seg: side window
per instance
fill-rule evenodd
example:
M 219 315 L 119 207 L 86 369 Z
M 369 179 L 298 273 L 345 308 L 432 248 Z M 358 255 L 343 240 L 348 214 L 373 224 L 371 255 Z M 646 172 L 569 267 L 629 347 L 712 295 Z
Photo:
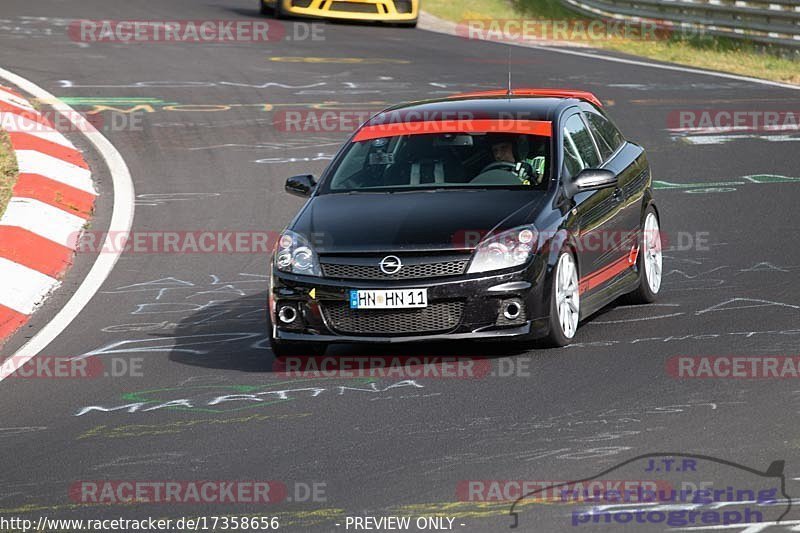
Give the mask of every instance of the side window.
M 577 175 L 585 166 L 575 145 L 566 128 L 564 130 L 564 163 L 567 174 L 571 177 Z
M 600 114 L 593 112 L 585 112 L 585 116 L 592 132 L 599 146 L 603 160 L 607 159 L 624 141 L 624 138 L 612 123 Z
M 588 130 L 580 115 L 573 115 L 566 121 L 563 134 L 564 136 L 564 161 L 566 169 L 570 176 L 574 176 L 582 170 L 586 168 L 594 168 L 600 165 L 600 159 Z

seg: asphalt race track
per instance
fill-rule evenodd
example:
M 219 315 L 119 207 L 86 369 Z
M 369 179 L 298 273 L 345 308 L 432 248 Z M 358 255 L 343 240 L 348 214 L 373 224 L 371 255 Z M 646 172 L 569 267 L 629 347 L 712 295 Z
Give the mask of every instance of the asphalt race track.
M 668 131 L 670 113 L 687 109 L 797 110 L 799 91 L 732 79 L 611 62 L 532 49 L 515 49 L 512 61 L 516 86 L 574 87 L 592 91 L 603 100 L 625 136 L 647 147 L 655 179 L 673 184 L 656 190 L 663 230 L 674 240 L 665 255 L 664 290 L 657 304 L 643 307 L 611 306 L 582 325 L 571 348 L 522 352 L 486 344 L 379 348 L 335 347 L 328 353 L 372 355 L 403 354 L 488 356 L 494 374 L 473 379 L 289 378 L 274 373 L 265 324 L 267 256 L 253 253 L 125 253 L 96 297 L 42 355 L 61 357 L 91 355 L 141 365 L 141 371 L 94 379 L 7 379 L 0 384 L 0 516 L 67 518 L 278 516 L 284 531 L 344 531 L 346 516 L 448 516 L 457 531 L 507 531 L 511 502 L 465 502 L 458 488 L 470 480 L 572 480 L 588 478 L 638 455 L 663 452 L 706 455 L 764 471 L 775 460 L 785 460 L 786 494 L 800 496 L 800 436 L 796 426 L 800 387 L 791 379 L 676 379 L 667 373 L 667 360 L 678 355 L 797 355 L 800 338 L 800 255 L 797 218 L 800 181 L 741 178 L 768 174 L 800 178 L 800 137 L 788 135 L 780 142 L 754 137 L 700 143 Z M 68 19 L 247 19 L 259 17 L 253 0 L 40 0 L 3 0 L 0 10 L 0 64 L 87 113 L 102 105 L 130 110 L 138 126 L 105 132 L 130 167 L 137 192 L 134 231 L 281 231 L 303 202 L 282 192 L 286 177 L 307 172 L 319 175 L 347 132 L 285 132 L 273 124 L 277 112 L 320 106 L 354 110 L 377 109 L 393 103 L 502 86 L 506 77 L 506 47 L 417 30 L 346 24 L 322 24 L 323 40 L 190 44 L 75 43 L 67 34 Z M 289 488 L 289 500 L 268 505 L 238 503 L 93 505 L 77 501 L 69 489 L 84 480 L 257 480 L 279 480 Z M 81 254 L 62 288 L 0 352 L 8 357 L 52 317 L 86 273 L 95 257 Z M 518 531 L 571 531 L 574 506 L 521 502 Z M 111 175 L 83 136 L 71 135 L 93 166 L 101 195 L 91 230 L 102 231 L 109 221 L 112 194 Z M 752 472 L 731 468 L 697 476 L 722 486 L 748 485 Z M 578 525 L 588 531 L 664 531 L 667 524 Z M 779 525 L 746 531 L 789 531 L 800 515 L 795 506 Z M 267 401 L 213 402 L 224 395 L 266 393 Z M 645 479 L 646 470 L 609 473 L 608 479 Z M 304 497 L 303 488 L 316 483 L 317 497 Z M 111 410 L 142 401 L 144 408 Z

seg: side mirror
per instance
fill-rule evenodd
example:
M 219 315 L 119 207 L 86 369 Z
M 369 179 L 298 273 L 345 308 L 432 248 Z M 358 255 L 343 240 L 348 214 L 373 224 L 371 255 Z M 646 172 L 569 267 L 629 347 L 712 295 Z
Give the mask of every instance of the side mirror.
M 576 177 L 564 184 L 565 191 L 568 197 L 572 197 L 581 192 L 599 190 L 615 186 L 619 183 L 616 174 L 611 171 L 603 169 L 583 169 Z
M 303 197 L 309 197 L 316 186 L 316 183 L 312 175 L 298 175 L 287 179 L 285 187 L 286 192 L 293 195 Z

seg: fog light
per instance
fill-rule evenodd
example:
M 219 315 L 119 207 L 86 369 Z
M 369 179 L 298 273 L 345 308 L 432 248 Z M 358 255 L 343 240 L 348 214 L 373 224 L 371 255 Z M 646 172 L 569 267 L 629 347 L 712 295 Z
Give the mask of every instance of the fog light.
M 521 313 L 521 307 L 517 302 L 513 301 L 504 305 L 503 312 L 503 316 L 507 319 L 512 321 L 517 319 Z
M 286 305 L 281 307 L 278 313 L 278 317 L 281 323 L 286 325 L 291 324 L 297 319 L 298 315 L 297 310 L 291 306 Z
M 496 326 L 518 326 L 524 324 L 527 319 L 523 303 L 520 298 L 510 298 L 501 301 L 498 315 L 496 321 Z

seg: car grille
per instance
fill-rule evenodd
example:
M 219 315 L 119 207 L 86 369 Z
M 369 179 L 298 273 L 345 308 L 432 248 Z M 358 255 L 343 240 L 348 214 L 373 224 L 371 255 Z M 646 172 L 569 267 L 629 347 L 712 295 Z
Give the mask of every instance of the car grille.
M 324 317 L 330 328 L 340 334 L 363 335 L 414 335 L 424 333 L 443 332 L 451 330 L 459 325 L 463 314 L 464 302 L 457 301 L 431 303 L 427 308 L 413 309 L 387 309 L 367 310 L 351 309 L 348 302 L 324 303 L 320 306 Z
M 375 14 L 379 12 L 376 4 L 360 3 L 341 1 L 334 1 L 331 6 L 332 11 L 366 13 Z
M 372 265 L 362 264 L 346 264 L 322 263 L 322 269 L 324 277 L 346 279 L 359 279 L 363 280 L 378 279 L 390 280 L 431 278 L 461 275 L 465 272 L 468 263 L 468 259 L 432 263 L 404 264 L 400 271 L 395 274 L 389 275 L 382 272 L 377 264 Z

